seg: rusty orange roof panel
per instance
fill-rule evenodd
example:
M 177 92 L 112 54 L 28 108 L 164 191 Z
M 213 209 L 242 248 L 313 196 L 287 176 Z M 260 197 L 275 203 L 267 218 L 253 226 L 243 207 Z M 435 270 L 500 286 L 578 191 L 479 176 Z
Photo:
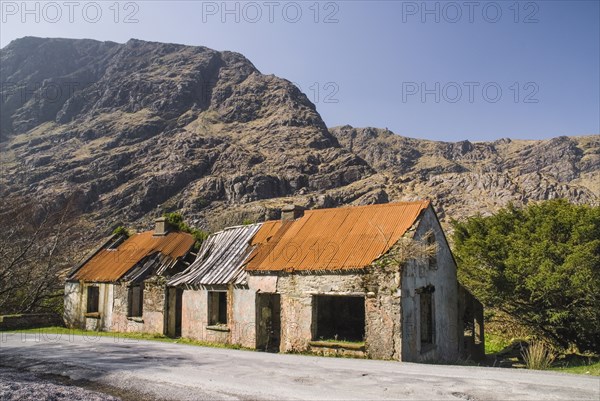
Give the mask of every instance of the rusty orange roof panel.
M 192 235 L 181 232 L 170 232 L 163 236 L 154 236 L 152 230 L 131 236 L 115 249 L 104 249 L 100 251 L 69 278 L 75 280 L 102 282 L 113 282 L 118 280 L 138 263 L 148 256 L 158 252 L 174 260 L 184 257 L 189 252 L 195 241 Z
M 407 202 L 306 211 L 304 216 L 292 222 L 280 224 L 276 233 L 271 232 L 278 227 L 274 224 L 268 230 L 264 227 L 256 234 L 265 238 L 270 236 L 271 240 L 256 249 L 247 261 L 246 271 L 284 271 L 357 269 L 366 267 L 390 249 L 416 222 L 424 209 L 429 206 L 430 201 Z
M 277 232 L 281 227 L 283 223 L 281 220 L 273 220 L 264 222 L 257 233 L 255 234 L 250 243 L 252 246 L 265 243 L 269 241 Z

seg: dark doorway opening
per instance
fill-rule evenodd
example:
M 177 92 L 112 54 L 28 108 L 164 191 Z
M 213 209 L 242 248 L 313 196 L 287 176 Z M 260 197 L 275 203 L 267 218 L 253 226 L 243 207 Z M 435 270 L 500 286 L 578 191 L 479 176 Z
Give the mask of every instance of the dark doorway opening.
M 257 296 L 257 333 L 256 335 L 257 349 L 269 352 L 279 352 L 280 347 L 281 329 L 281 314 L 280 295 L 272 293 L 259 293 Z
M 183 290 L 175 287 L 167 287 L 167 308 L 166 312 L 167 317 L 166 332 L 165 334 L 169 337 L 176 338 L 181 337 L 182 315 L 182 300 Z
M 90 286 L 88 287 L 87 288 L 87 305 L 86 312 L 89 313 L 98 313 L 99 311 L 99 287 L 95 286 Z
M 428 351 L 435 346 L 435 312 L 434 297 L 435 287 L 429 284 L 428 286 L 416 289 L 416 292 L 419 296 L 419 314 L 420 318 L 419 321 L 420 333 L 419 333 L 421 352 L 423 353 Z
M 143 301 L 144 283 L 128 287 L 128 317 L 143 317 Z
M 337 296 L 315 295 L 313 298 L 313 340 L 321 340 L 346 341 L 359 342 L 364 341 L 365 331 L 365 304 L 364 297 L 356 296 Z

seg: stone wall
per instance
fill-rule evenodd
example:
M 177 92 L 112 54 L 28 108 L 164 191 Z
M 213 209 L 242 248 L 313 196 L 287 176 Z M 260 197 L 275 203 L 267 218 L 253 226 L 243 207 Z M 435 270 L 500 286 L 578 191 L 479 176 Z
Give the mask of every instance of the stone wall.
M 54 326 L 63 326 L 64 324 L 63 320 L 60 315 L 49 313 L 42 313 L 38 314 L 28 314 L 16 315 L 0 316 L 0 331 L 17 330 L 23 329 L 40 328 Z
M 128 317 L 128 302 L 129 290 L 128 283 L 120 283 L 114 285 L 114 303 L 113 308 L 112 331 L 121 332 L 136 332 L 156 334 L 164 334 L 165 320 L 165 286 L 166 282 L 164 278 L 154 276 L 144 282 L 142 317 Z
M 437 243 L 436 268 L 430 269 L 427 257 L 405 263 L 390 263 L 383 257 L 364 270 L 340 272 L 293 274 L 280 273 L 264 274 L 250 273 L 249 286 L 253 291 L 275 292 L 281 294 L 281 324 L 282 328 L 280 352 L 298 352 L 316 350 L 310 343 L 315 337 L 315 325 L 313 321 L 313 296 L 318 295 L 346 295 L 363 296 L 365 300 L 365 352 L 368 357 L 376 359 L 391 359 L 409 361 L 440 360 L 454 360 L 458 357 L 459 343 L 462 339 L 462 327 L 458 326 L 458 308 L 456 266 L 441 228 L 433 211 L 430 207 L 415 226 L 404 237 L 424 240 L 426 234 L 433 232 Z M 420 341 L 420 298 L 417 289 L 428 286 L 436 287 L 433 297 L 434 322 L 434 347 L 422 353 Z
M 377 359 L 399 359 L 401 350 L 400 332 L 400 316 L 399 275 L 397 271 L 389 272 L 376 265 L 362 271 L 358 271 L 322 274 L 302 274 L 280 275 L 277 284 L 277 292 L 281 294 L 282 339 L 280 348 L 282 352 L 294 352 L 311 350 L 310 343 L 314 338 L 316 328 L 313 323 L 313 300 L 315 295 L 334 295 L 363 296 L 365 301 L 365 352 L 369 357 Z
M 198 289 L 196 290 L 184 290 L 182 298 L 182 324 L 181 333 L 182 337 L 202 341 L 218 343 L 230 343 L 230 330 L 220 329 L 215 328 L 209 329 L 208 302 L 208 289 Z M 228 293 L 228 304 L 231 304 L 230 296 Z M 228 312 L 228 320 L 231 324 L 230 314 Z
M 458 324 L 458 286 L 455 263 L 441 228 L 430 206 L 425 212 L 416 229 L 414 238 L 423 239 L 430 231 L 435 237 L 437 245 L 436 263 L 435 268 L 430 268 L 427 259 L 407 263 L 402 273 L 402 360 L 409 361 L 441 360 L 450 361 L 456 360 L 459 354 L 459 341 L 462 341 L 462 328 Z M 418 290 L 427 286 L 433 286 L 434 334 L 434 345 L 426 350 L 421 348 L 420 331 L 421 327 L 420 316 L 420 297 Z
M 365 344 L 368 356 L 375 359 L 400 359 L 402 350 L 401 337 L 401 301 L 399 288 L 400 284 L 400 267 L 396 264 L 381 264 L 376 260 L 363 276 L 363 285 L 367 294 L 365 312 L 367 340 Z
M 141 318 L 128 318 L 128 283 L 103 283 L 97 284 L 91 283 L 69 282 L 65 283 L 65 304 L 64 319 L 67 327 L 99 331 L 128 332 L 137 332 L 163 334 L 164 329 L 165 285 L 165 278 L 154 277 L 144 282 L 143 309 L 143 314 Z M 99 286 L 99 310 L 97 314 L 86 314 L 88 286 Z
M 310 343 L 313 339 L 313 295 L 344 295 L 355 295 L 366 296 L 361 275 L 354 273 L 324 274 L 316 274 L 281 274 L 277 281 L 277 293 L 281 294 L 281 324 L 282 328 L 280 350 L 284 352 L 302 352 L 310 349 Z M 370 334 L 366 332 L 367 342 Z

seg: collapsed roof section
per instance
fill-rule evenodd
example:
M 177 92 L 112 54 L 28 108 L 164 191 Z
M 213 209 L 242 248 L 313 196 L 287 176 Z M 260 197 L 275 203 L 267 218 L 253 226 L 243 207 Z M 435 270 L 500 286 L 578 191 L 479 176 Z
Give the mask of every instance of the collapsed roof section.
M 181 232 L 170 232 L 165 235 L 154 235 L 154 231 L 147 231 L 130 237 L 116 247 L 108 246 L 101 249 L 78 269 L 70 274 L 67 280 L 95 282 L 115 282 L 121 279 L 130 272 L 137 271 L 130 279 L 138 276 L 147 269 L 141 269 L 149 260 L 153 261 L 152 265 L 159 274 L 172 267 L 181 259 L 185 257 L 191 249 L 195 241 L 192 235 Z
M 246 281 L 246 274 L 242 266 L 245 260 L 255 247 L 259 245 L 259 242 L 252 242 L 253 238 L 263 224 L 259 223 L 243 226 L 230 227 L 209 236 L 203 243 L 194 262 L 183 272 L 174 276 L 168 283 L 169 286 L 187 286 L 191 287 L 200 286 L 229 285 L 244 285 Z

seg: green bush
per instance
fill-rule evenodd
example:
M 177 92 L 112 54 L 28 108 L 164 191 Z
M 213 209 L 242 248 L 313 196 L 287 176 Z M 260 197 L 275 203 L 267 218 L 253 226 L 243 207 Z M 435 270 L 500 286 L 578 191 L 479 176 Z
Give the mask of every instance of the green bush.
M 600 207 L 574 205 L 564 200 L 551 200 L 520 209 L 511 205 L 488 217 L 476 216 L 461 222 L 453 221 L 454 231 L 453 235 L 454 251 L 459 267 L 459 280 L 487 306 L 500 310 L 557 345 L 566 348 L 573 344 L 583 351 L 600 352 L 600 337 L 597 332 L 600 325 Z
M 196 250 L 208 236 L 209 234 L 205 231 L 193 228 L 189 226 L 184 222 L 183 217 L 180 213 L 174 212 L 169 213 L 165 213 L 164 216 L 169 224 L 178 229 L 179 231 L 186 232 L 193 235 L 196 240 L 195 246 Z
M 129 231 L 123 226 L 119 226 L 113 230 L 112 234 L 115 235 L 120 235 L 124 236 L 128 238 L 130 235 Z

